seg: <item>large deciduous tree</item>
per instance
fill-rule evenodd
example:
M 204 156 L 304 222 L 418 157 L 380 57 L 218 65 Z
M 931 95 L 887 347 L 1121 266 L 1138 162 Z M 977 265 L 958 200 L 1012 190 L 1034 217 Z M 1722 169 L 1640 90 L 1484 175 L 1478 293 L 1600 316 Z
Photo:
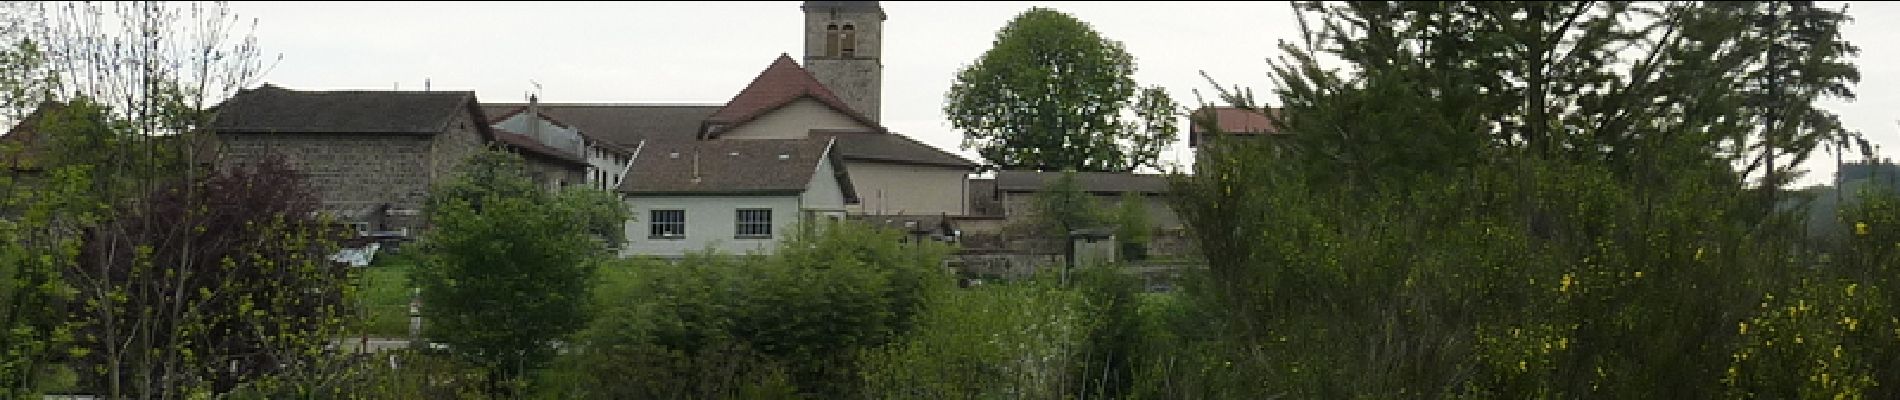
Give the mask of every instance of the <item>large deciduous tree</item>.
M 1033 8 L 1017 16 L 998 33 L 994 46 L 974 63 L 959 72 L 948 94 L 945 109 L 954 127 L 965 131 L 964 148 L 975 148 L 992 168 L 1050 171 L 1066 170 L 1124 172 L 1143 167 L 1158 167 L 1159 153 L 1174 139 L 1177 129 L 1178 106 L 1160 87 L 1141 87 L 1134 81 L 1135 61 L 1120 42 L 1105 38 L 1084 22 L 1053 9 Z
M 0 387 L 32 390 L 36 365 L 59 365 L 61 356 L 80 368 L 81 388 L 112 398 L 180 398 L 228 389 L 239 380 L 304 366 L 319 345 L 306 328 L 312 314 L 280 312 L 269 299 L 302 298 L 308 306 L 339 290 L 328 279 L 284 280 L 275 285 L 257 285 L 258 274 L 281 278 L 294 269 L 316 265 L 324 241 L 302 215 L 252 203 L 233 206 L 233 202 L 275 197 L 278 201 L 299 202 L 281 170 L 266 171 L 272 177 L 200 170 L 187 161 L 208 122 L 210 104 L 253 82 L 263 67 L 252 36 L 237 31 L 239 20 L 221 3 L 122 2 L 118 3 L 9 2 L 0 6 L 0 88 L 0 120 L 10 123 L 37 109 L 47 118 L 28 128 L 39 138 L 20 141 L 38 169 L 37 176 L 6 181 L 10 214 L 0 212 L 0 223 L 16 241 L 4 257 L 31 257 L 9 269 L 15 284 L 33 283 L 32 290 L 8 291 L 11 316 L 5 321 L 7 362 L 0 366 Z M 240 298 L 262 313 L 238 313 L 229 307 Z M 239 229 L 216 225 L 236 219 L 253 223 Z
M 602 236 L 600 227 L 628 219 L 628 211 L 611 195 L 597 190 L 570 188 L 554 194 L 531 182 L 521 157 L 497 149 L 476 154 L 460 167 L 456 178 L 432 191 L 426 211 L 433 228 L 420 244 L 422 261 L 410 277 L 421 290 L 425 337 L 447 344 L 453 352 L 482 364 L 490 370 L 490 390 L 549 360 L 555 354 L 554 341 L 583 327 L 588 320 L 584 306 L 588 300 L 596 264 L 608 255 L 608 244 L 616 239 Z
M 1758 174 L 1775 157 L 1798 159 L 1818 142 L 1844 139 L 1812 100 L 1846 93 L 1853 69 L 1838 58 L 1851 48 L 1813 25 L 1813 47 L 1789 38 L 1787 26 L 1758 19 L 1790 4 L 1696 2 L 1304 2 L 1297 5 L 1306 42 L 1281 44 L 1288 56 L 1272 63 L 1279 113 L 1269 113 L 1289 140 L 1218 146 L 1173 191 L 1179 211 L 1210 266 L 1189 293 L 1219 316 L 1208 322 L 1233 342 L 1208 354 L 1239 364 L 1230 370 L 1286 370 L 1274 376 L 1189 372 L 1180 376 L 1216 383 L 1239 377 L 1250 379 L 1203 397 L 1589 397 L 1894 397 L 1896 342 L 1865 334 L 1893 328 L 1884 277 L 1899 264 L 1868 246 L 1853 252 L 1806 245 L 1788 218 L 1754 197 L 1747 164 Z M 1816 12 L 1811 25 L 1845 19 Z M 1768 120 L 1806 118 L 1803 128 Z M 1258 110 L 1245 94 L 1227 99 Z M 1157 397 L 1196 397 L 1194 391 Z

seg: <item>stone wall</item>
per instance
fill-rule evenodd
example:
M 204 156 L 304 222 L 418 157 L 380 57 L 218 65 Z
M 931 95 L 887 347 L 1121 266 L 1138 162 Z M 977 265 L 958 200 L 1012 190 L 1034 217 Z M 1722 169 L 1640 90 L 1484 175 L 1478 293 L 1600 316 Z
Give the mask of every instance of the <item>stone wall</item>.
M 846 11 L 836 12 L 808 10 L 806 14 L 804 68 L 842 100 L 854 109 L 874 121 L 880 120 L 882 24 L 885 17 L 878 11 Z M 848 25 L 853 27 L 854 51 L 848 56 L 840 53 L 835 55 L 830 51 L 831 42 L 827 30 L 828 25 Z
M 311 134 L 303 133 L 227 133 L 219 135 L 220 149 L 219 165 L 224 168 L 257 161 L 270 154 L 281 155 L 291 168 L 302 172 L 319 197 L 321 209 L 340 222 L 368 222 L 370 229 L 418 229 L 423 227 L 422 209 L 430 187 L 451 177 L 462 162 L 486 146 L 469 114 L 459 113 L 442 134 L 338 133 Z M 388 205 L 387 217 L 379 220 L 379 210 Z
M 880 121 L 881 64 L 879 60 L 871 59 L 813 59 L 808 61 L 808 69 L 816 79 L 852 108 L 873 121 Z
M 419 228 L 419 213 L 435 170 L 430 168 L 432 136 L 391 134 L 311 134 L 237 133 L 220 135 L 221 147 L 220 168 L 227 168 L 258 161 L 273 154 L 283 157 L 289 167 L 301 172 L 319 197 L 321 209 L 341 222 L 374 222 L 371 215 L 382 205 L 388 204 L 393 215 L 387 222 L 389 229 Z M 410 210 L 418 211 L 410 216 Z
M 455 170 L 467 159 L 477 153 L 486 149 L 486 138 L 482 137 L 469 113 L 458 113 L 456 118 L 449 123 L 445 133 L 433 136 L 429 158 L 431 182 L 444 182 L 453 176 Z

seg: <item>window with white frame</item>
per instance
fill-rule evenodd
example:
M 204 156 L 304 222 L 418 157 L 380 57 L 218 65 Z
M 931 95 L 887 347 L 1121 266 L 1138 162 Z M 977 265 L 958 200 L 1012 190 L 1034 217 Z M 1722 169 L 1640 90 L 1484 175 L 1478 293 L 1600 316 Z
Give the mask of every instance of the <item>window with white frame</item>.
M 735 238 L 770 238 L 772 234 L 771 209 L 737 209 L 736 214 Z
M 650 237 L 656 239 L 677 239 L 684 238 L 686 233 L 685 215 L 684 210 L 650 210 Z

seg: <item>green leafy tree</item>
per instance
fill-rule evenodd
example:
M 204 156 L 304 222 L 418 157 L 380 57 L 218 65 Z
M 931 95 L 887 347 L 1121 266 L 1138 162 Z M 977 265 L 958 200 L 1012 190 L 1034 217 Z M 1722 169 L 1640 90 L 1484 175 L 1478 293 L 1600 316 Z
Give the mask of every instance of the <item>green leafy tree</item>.
M 998 34 L 993 48 L 959 72 L 947 96 L 945 111 L 954 127 L 965 131 L 964 148 L 974 148 L 993 168 L 1050 171 L 1066 170 L 1127 172 L 1142 167 L 1158 167 L 1159 153 L 1176 137 L 1178 106 L 1160 87 L 1140 88 L 1132 77 L 1135 70 L 1134 59 L 1119 42 L 1105 38 L 1083 21 L 1052 9 L 1033 8 L 1015 17 Z
M 1299 4 L 1305 43 L 1283 43 L 1288 56 L 1272 64 L 1280 113 L 1269 114 L 1292 139 L 1210 149 L 1196 175 L 1178 180 L 1175 204 L 1209 265 L 1188 296 L 1211 320 L 1175 331 L 1179 348 L 1199 349 L 1154 360 L 1161 380 L 1141 391 L 1161 397 L 1385 397 L 1528 398 L 1891 397 L 1893 339 L 1872 339 L 1892 322 L 1868 322 L 1887 314 L 1886 285 L 1853 268 L 1822 263 L 1782 215 L 1763 213 L 1737 166 L 1750 158 L 1732 145 L 1770 141 L 1750 100 L 1761 93 L 1746 80 L 1775 35 L 1738 17 L 1734 9 L 1698 2 L 1357 2 Z M 1245 91 L 1222 96 L 1238 106 L 1260 109 Z M 1345 67 L 1334 71 L 1317 60 L 1337 56 Z
M 192 169 L 184 160 L 196 147 L 182 145 L 202 138 L 195 130 L 208 124 L 208 105 L 251 83 L 261 68 L 254 39 L 236 30 L 238 18 L 220 3 L 87 3 L 9 2 L 0 6 L 0 86 L 0 119 L 10 124 L 32 111 L 48 111 L 25 150 L 40 173 L 15 175 L 6 190 L 20 213 L 4 216 L 22 239 L 14 249 L 32 256 L 15 277 L 33 282 L 32 289 L 11 295 L 59 294 L 50 301 L 19 298 L 17 315 L 30 315 L 37 327 L 28 329 L 0 328 L 21 336 L 6 339 L 7 350 L 33 348 L 40 355 L 13 353 L 7 359 L 47 366 L 42 356 L 55 355 L 54 363 L 74 365 L 78 380 L 60 390 L 83 390 L 114 398 L 184 397 L 224 390 L 243 378 L 304 374 L 312 353 L 309 314 L 281 312 L 265 299 L 282 299 L 280 290 L 312 290 L 308 305 L 321 304 L 325 287 L 314 278 L 266 288 L 253 285 L 252 261 L 278 262 L 279 273 L 300 270 L 311 262 L 276 259 L 320 250 L 324 242 L 296 218 L 280 221 L 230 209 L 204 196 L 209 187 L 252 178 Z M 276 234 L 239 239 L 222 235 L 251 235 L 260 233 L 201 224 L 254 217 L 259 229 Z M 208 344 L 210 331 L 242 327 L 282 327 L 282 334 L 261 343 L 252 332 L 215 332 L 224 342 Z M 239 298 L 250 299 L 267 314 L 237 313 L 223 308 Z M 30 370 L 0 370 L 5 388 L 33 390 L 15 379 Z M 219 186 L 221 200 L 259 199 L 242 188 Z M 212 300 L 198 293 L 164 293 L 153 289 L 222 288 Z M 247 346 L 251 351 L 240 360 L 225 357 Z M 236 271 L 208 271 L 226 263 L 234 260 Z M 170 230 L 151 229 L 154 221 L 170 221 Z
M 1065 171 L 1032 198 L 1034 211 L 1028 222 L 1032 231 L 1039 237 L 1054 240 L 1066 240 L 1071 232 L 1076 230 L 1101 227 L 1106 222 L 1112 222 L 1112 214 L 1104 213 L 1100 208 L 1099 201 L 1091 194 L 1083 190 L 1074 171 Z
M 491 370 L 490 385 L 510 382 L 549 360 L 556 352 L 556 341 L 587 324 L 586 306 L 597 263 L 611 255 L 608 240 L 595 233 L 599 221 L 625 221 L 629 213 L 612 197 L 586 193 L 592 189 L 569 188 L 553 194 L 532 183 L 520 156 L 500 150 L 490 150 L 475 154 L 460 166 L 456 177 L 432 191 L 426 212 L 433 227 L 420 242 L 420 263 L 410 277 L 421 290 L 425 337 L 448 345 L 451 351 Z
M 1137 192 L 1129 192 L 1124 194 L 1120 200 L 1115 217 L 1117 239 L 1123 246 L 1124 253 L 1133 247 L 1145 249 L 1153 234 L 1153 228 L 1149 219 L 1147 202 L 1143 195 Z

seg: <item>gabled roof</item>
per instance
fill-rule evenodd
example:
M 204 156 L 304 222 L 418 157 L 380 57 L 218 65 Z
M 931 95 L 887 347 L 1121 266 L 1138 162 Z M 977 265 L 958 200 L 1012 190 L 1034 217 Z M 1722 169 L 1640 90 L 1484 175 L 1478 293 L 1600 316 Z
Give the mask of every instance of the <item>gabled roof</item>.
M 1234 107 L 1205 107 L 1190 115 L 1190 134 L 1189 141 L 1190 147 L 1198 146 L 1202 136 L 1215 134 L 1232 135 L 1263 135 L 1280 133 L 1266 114 L 1258 111 Z M 1278 113 L 1277 109 L 1268 112 Z
M 472 91 L 310 91 L 292 90 L 266 84 L 258 88 L 242 91 L 220 105 L 211 127 L 218 133 L 350 133 L 431 135 L 449 131 L 451 123 L 463 112 L 475 121 L 490 121 Z M 493 128 L 490 124 L 477 122 L 473 127 L 482 140 L 494 142 L 539 157 L 584 167 L 587 163 L 577 155 L 547 146 L 522 135 Z
M 952 153 L 924 144 L 902 134 L 853 131 L 841 131 L 817 129 L 811 131 L 811 137 L 838 137 L 837 151 L 847 160 L 862 160 L 951 167 L 966 169 L 973 169 L 978 165 Z
M 603 138 L 584 129 L 580 129 L 564 122 L 547 113 L 545 109 L 538 113 L 541 119 L 555 126 L 566 129 L 572 129 L 589 142 L 620 155 L 631 155 L 635 146 L 626 146 Z M 484 113 L 490 116 L 488 123 L 492 126 L 500 123 L 518 115 L 524 114 L 527 108 L 526 106 L 510 107 L 496 107 L 492 105 L 483 105 Z M 498 126 L 496 130 L 502 130 Z
M 495 141 L 500 143 L 507 147 L 515 149 L 543 158 L 580 166 L 584 168 L 588 165 L 583 158 L 565 151 L 548 146 L 526 135 L 499 128 L 491 127 Z
M 1098 172 L 1076 172 L 1076 181 L 1082 191 L 1104 193 L 1138 192 L 1143 193 L 1165 193 L 1169 191 L 1169 184 L 1166 175 Z M 1009 171 L 997 171 L 995 175 L 995 186 L 997 191 L 1008 192 L 1039 192 L 1062 176 L 1063 172 Z
M 657 143 L 649 142 L 642 146 L 629 167 L 629 172 L 619 188 L 620 192 L 634 195 L 783 194 L 789 195 L 803 192 L 813 179 L 837 179 L 848 201 L 855 201 L 856 196 L 832 149 L 833 141 L 829 138 L 803 139 L 760 139 Z M 833 162 L 834 177 L 814 177 L 820 162 Z
M 715 104 L 594 104 L 572 103 L 541 103 L 541 113 L 579 130 L 595 139 L 629 149 L 637 148 L 642 141 L 655 142 L 678 142 L 695 140 L 702 122 L 723 106 Z M 488 103 L 481 106 L 490 114 L 500 114 L 526 108 L 526 103 Z
M 458 113 L 468 112 L 463 106 L 474 100 L 474 93 L 467 91 L 310 91 L 291 90 L 267 84 L 259 88 L 241 91 L 221 105 L 211 127 L 219 133 L 358 133 L 433 134 L 446 131 Z
M 709 126 L 734 126 L 743 124 L 802 98 L 818 101 L 868 127 L 883 131 L 880 125 L 850 107 L 786 54 L 783 54 L 722 108 L 708 117 L 706 121 Z M 712 131 L 705 134 L 706 138 L 716 137 L 718 132 Z

